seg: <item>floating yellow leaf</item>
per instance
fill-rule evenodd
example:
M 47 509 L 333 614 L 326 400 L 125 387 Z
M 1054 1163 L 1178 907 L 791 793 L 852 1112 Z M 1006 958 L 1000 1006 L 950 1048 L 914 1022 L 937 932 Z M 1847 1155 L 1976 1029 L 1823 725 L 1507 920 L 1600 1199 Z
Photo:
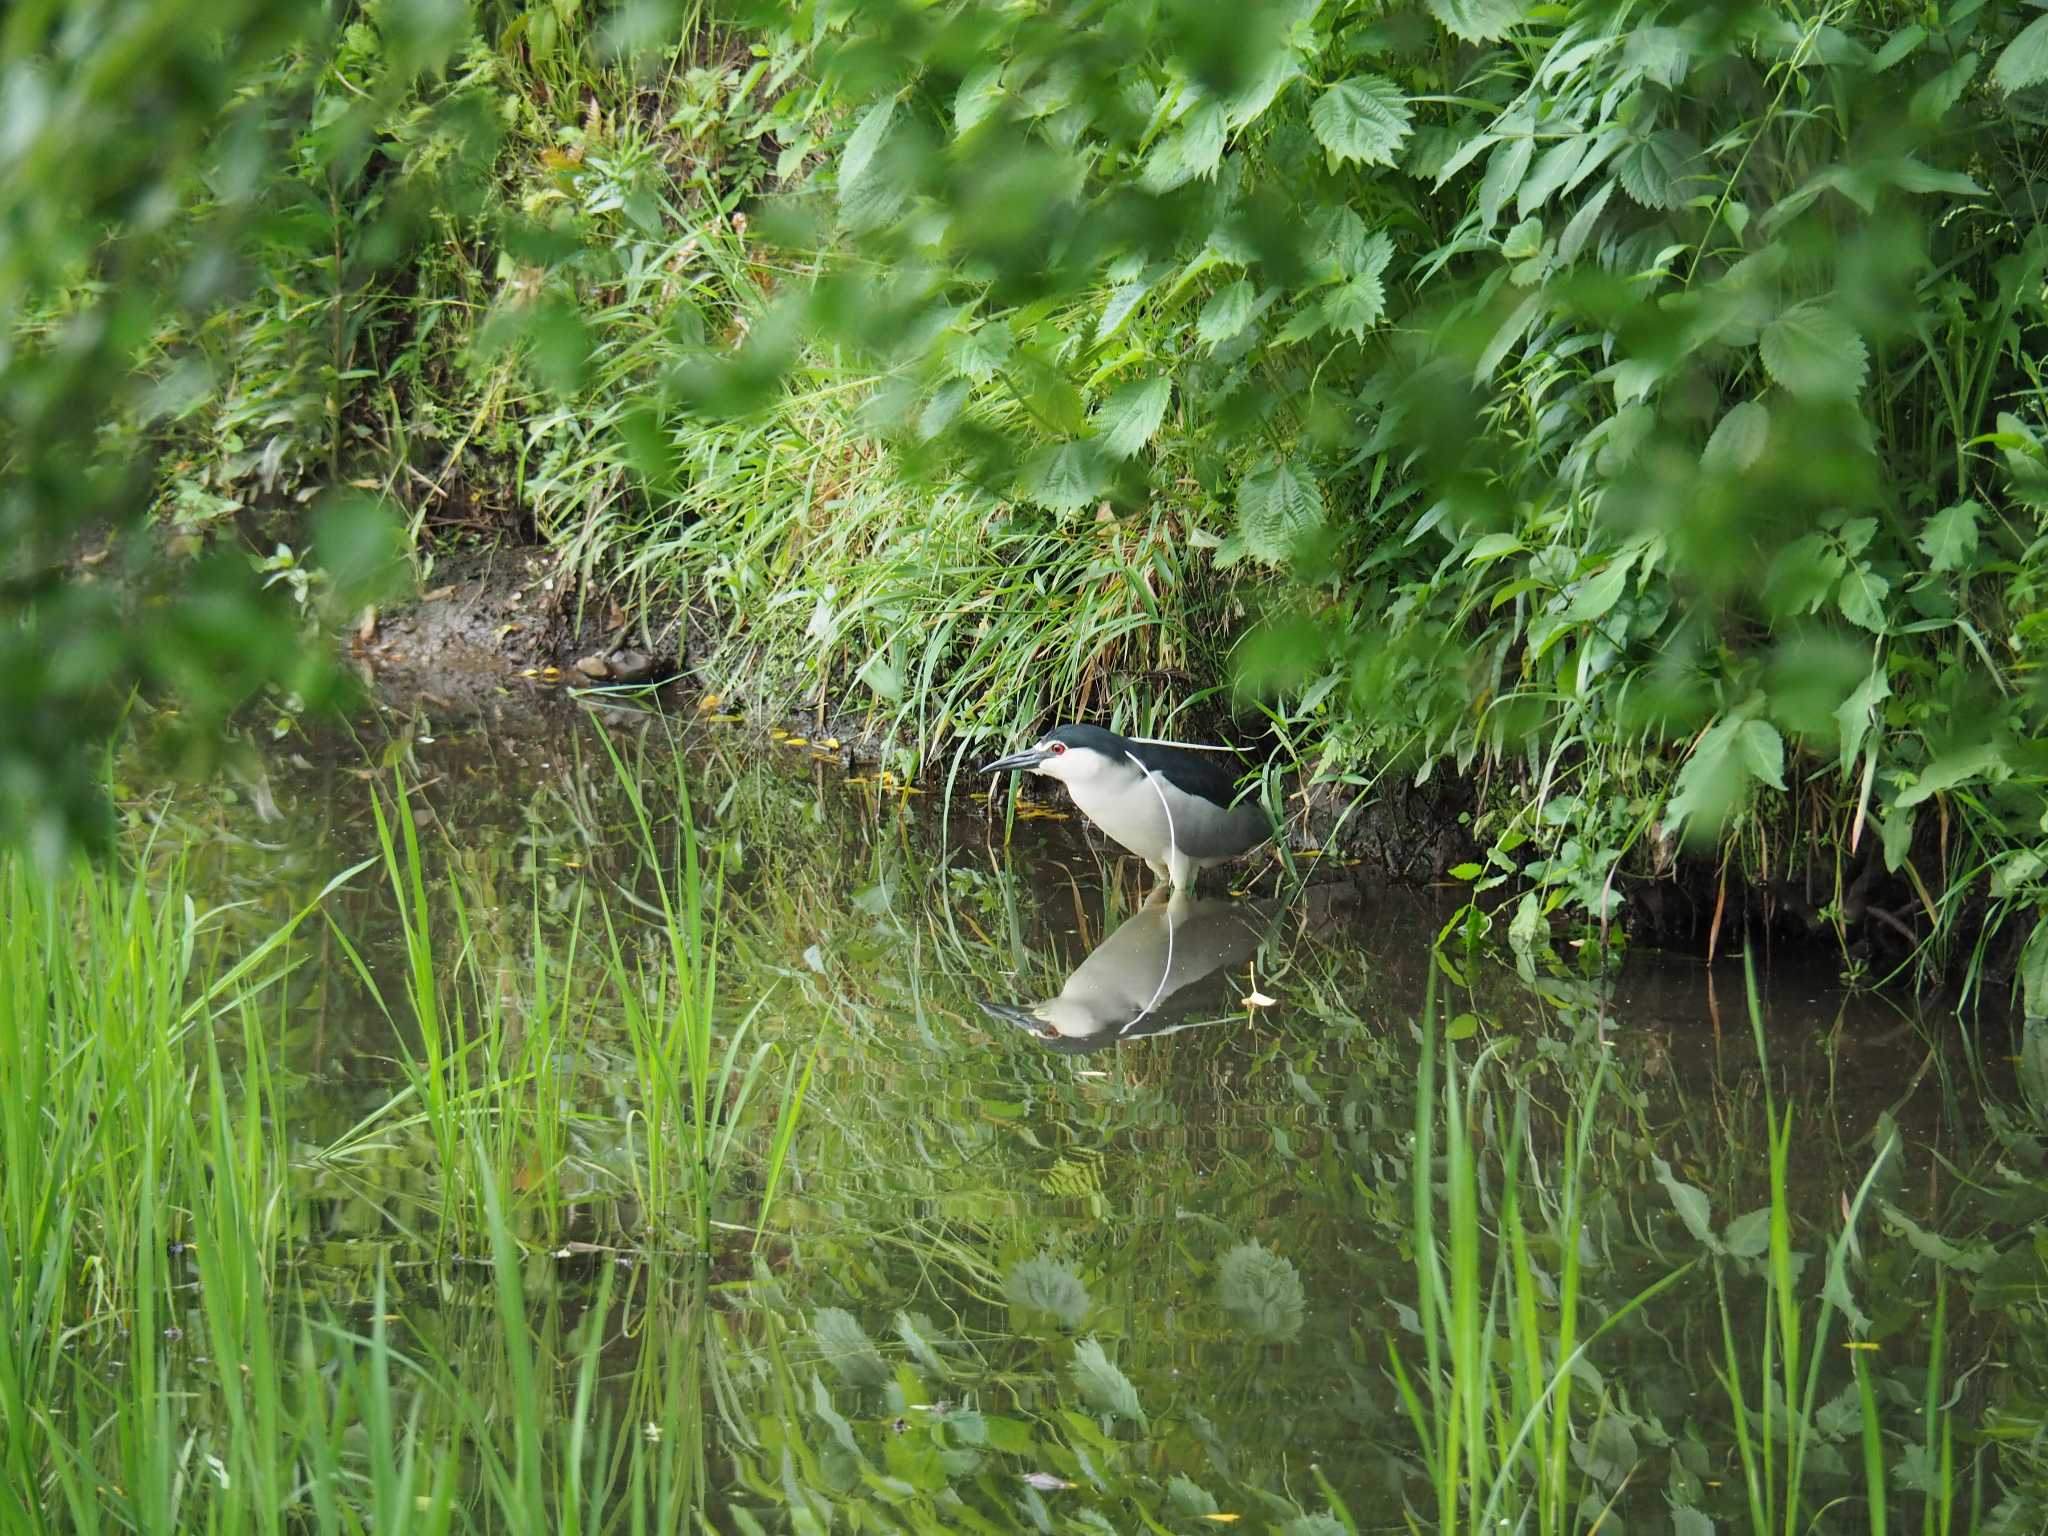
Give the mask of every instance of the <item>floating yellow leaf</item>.
M 1876 1351 L 1880 1349 L 1880 1343 L 1873 1341 L 1848 1341 L 1843 1344 L 1843 1349 L 1859 1351 Z
M 1241 1514 L 1232 1512 L 1211 1512 L 1200 1517 L 1212 1523 L 1225 1524 L 1235 1523 L 1242 1518 Z
M 808 745 L 808 739 L 801 736 L 785 735 L 780 738 L 785 745 L 792 747 L 803 747 Z
M 696 707 L 699 713 L 708 713 L 717 709 L 723 701 L 723 697 L 719 693 L 711 692 L 702 696 L 698 702 Z

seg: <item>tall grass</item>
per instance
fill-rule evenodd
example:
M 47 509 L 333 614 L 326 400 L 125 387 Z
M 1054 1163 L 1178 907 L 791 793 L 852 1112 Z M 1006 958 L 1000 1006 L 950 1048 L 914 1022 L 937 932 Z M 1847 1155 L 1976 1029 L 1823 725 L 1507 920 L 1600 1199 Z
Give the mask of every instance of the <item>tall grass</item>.
M 793 1070 L 766 1126 L 748 1100 L 778 1069 L 770 1046 L 720 1038 L 711 925 L 688 817 L 674 825 L 683 858 L 659 927 L 600 913 L 608 956 L 581 958 L 575 913 L 519 976 L 507 978 L 403 787 L 378 801 L 376 859 L 347 871 L 273 933 L 242 949 L 219 912 L 202 910 L 177 850 L 46 879 L 18 858 L 0 862 L 0 1070 L 12 1086 L 0 1099 L 0 1531 L 630 1531 L 676 1529 L 701 1511 L 709 1484 L 701 1401 L 713 1219 L 749 1175 L 753 1230 L 765 1223 L 788 1160 L 806 1074 Z M 609 1020 L 645 982 L 645 1008 L 687 1043 L 647 1085 L 638 1176 L 618 1178 L 645 1201 L 630 1293 L 607 1252 L 559 1274 L 566 1149 L 605 1119 L 578 1103 Z M 336 1144 L 308 1143 L 292 1064 L 278 1059 L 308 951 L 298 935 L 318 912 L 390 1024 L 398 1091 Z M 350 1284 L 302 1248 L 310 1217 L 303 1167 L 344 1168 L 368 1146 L 411 1139 L 424 1155 L 416 1193 L 428 1242 L 410 1257 L 395 1239 Z M 345 935 L 330 897 L 374 863 L 391 883 L 397 924 L 389 946 Z M 670 1229 L 696 1237 L 688 1263 L 668 1262 Z M 596 967 L 614 984 L 610 998 L 570 982 Z

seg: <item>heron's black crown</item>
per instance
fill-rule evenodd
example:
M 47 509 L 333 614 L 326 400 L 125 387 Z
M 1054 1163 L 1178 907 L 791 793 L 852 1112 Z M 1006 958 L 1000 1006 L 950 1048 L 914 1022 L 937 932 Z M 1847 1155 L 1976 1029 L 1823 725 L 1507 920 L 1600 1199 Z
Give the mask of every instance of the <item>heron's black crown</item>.
M 1181 791 L 1226 808 L 1235 804 L 1249 794 L 1238 786 L 1239 764 L 1234 753 L 1200 751 L 1156 743 L 1135 741 L 1098 726 L 1070 723 L 1048 733 L 1044 740 L 1061 742 L 1070 748 L 1093 750 L 1120 763 L 1134 759 L 1148 771 L 1157 773 Z

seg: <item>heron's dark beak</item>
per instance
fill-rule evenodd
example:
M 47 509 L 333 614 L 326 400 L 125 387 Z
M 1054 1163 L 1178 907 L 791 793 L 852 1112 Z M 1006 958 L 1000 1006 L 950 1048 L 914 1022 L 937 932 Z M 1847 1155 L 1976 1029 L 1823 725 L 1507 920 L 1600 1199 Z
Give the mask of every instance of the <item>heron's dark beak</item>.
M 1012 1025 L 1035 1035 L 1041 1033 L 1046 1027 L 1029 1006 L 985 1000 L 979 1004 L 982 1010 L 990 1019 Z
M 1049 748 L 1035 747 L 1003 757 L 987 764 L 979 771 L 986 773 L 1010 772 L 1027 769 L 1047 760 L 1054 755 Z

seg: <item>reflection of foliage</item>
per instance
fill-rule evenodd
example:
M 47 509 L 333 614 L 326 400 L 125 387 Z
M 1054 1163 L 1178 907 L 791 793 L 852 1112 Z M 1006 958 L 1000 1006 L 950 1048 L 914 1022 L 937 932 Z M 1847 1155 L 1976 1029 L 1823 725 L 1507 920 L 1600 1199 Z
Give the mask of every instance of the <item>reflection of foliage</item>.
M 1286 1342 L 1302 1331 L 1304 1296 L 1299 1277 L 1289 1260 L 1256 1244 L 1244 1244 L 1228 1252 L 1219 1268 L 1218 1295 L 1222 1306 L 1236 1324 L 1257 1339 Z
M 1076 1329 L 1086 1320 L 1091 1304 L 1089 1294 L 1080 1277 L 1067 1265 L 1044 1255 L 1020 1261 L 1013 1267 L 1006 1282 L 1005 1293 L 1014 1306 L 1050 1314 L 1067 1329 Z

